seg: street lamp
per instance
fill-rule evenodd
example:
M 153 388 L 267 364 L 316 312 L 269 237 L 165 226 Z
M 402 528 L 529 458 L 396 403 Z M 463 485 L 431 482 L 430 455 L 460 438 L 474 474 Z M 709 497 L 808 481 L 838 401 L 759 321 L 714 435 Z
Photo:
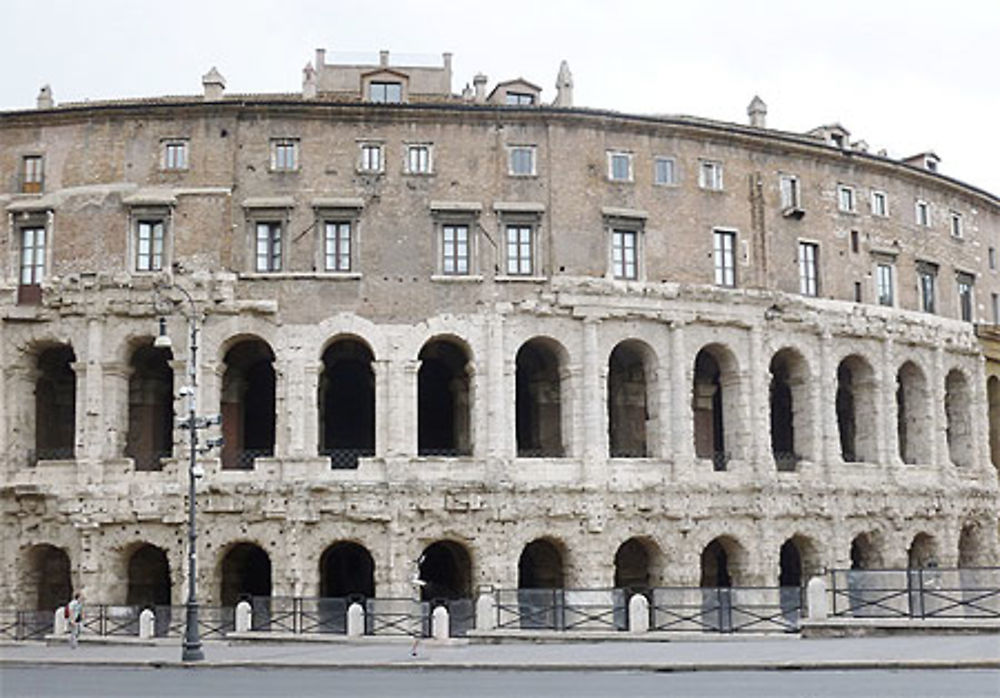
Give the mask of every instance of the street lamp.
M 186 616 L 185 633 L 182 645 L 182 661 L 199 661 L 205 659 L 198 629 L 198 604 L 196 596 L 196 524 L 195 481 L 204 474 L 197 462 L 197 455 L 221 444 L 221 439 L 208 440 L 203 448 L 198 447 L 198 430 L 219 424 L 220 416 L 197 418 L 197 352 L 200 317 L 193 299 L 186 289 L 176 284 L 166 284 L 164 288 L 175 288 L 185 296 L 189 310 L 185 311 L 182 303 L 180 313 L 188 320 L 189 340 L 187 367 L 188 381 L 179 393 L 187 398 L 188 417 L 180 421 L 178 427 L 189 430 L 188 505 L 188 592 L 186 604 Z M 172 349 L 172 343 L 166 332 L 166 318 L 161 315 L 159 319 L 159 332 L 153 347 L 165 349 Z M 159 299 L 160 287 L 156 287 L 156 298 Z

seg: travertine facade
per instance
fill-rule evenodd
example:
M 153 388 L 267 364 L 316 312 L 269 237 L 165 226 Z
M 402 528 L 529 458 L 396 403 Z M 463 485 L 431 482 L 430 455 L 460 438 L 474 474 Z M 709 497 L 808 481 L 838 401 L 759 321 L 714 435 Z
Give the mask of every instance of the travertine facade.
M 225 447 L 205 456 L 197 493 L 201 600 L 228 604 L 244 593 L 283 595 L 408 594 L 414 561 L 422 555 L 428 596 L 470 596 L 479 585 L 583 587 L 797 583 L 822 567 L 998 564 L 998 487 L 989 438 L 1000 418 L 976 326 L 996 323 L 1000 200 L 932 171 L 936 155 L 911 165 L 867 153 L 839 125 L 800 135 L 766 129 L 763 102 L 750 105 L 753 127 L 682 117 L 644 117 L 574 108 L 569 68 L 562 67 L 556 106 L 541 106 L 539 87 L 520 79 L 450 95 L 450 56 L 439 69 L 377 65 L 339 69 L 320 54 L 305 70 L 302 95 L 226 96 L 219 73 L 205 75 L 205 97 L 53 106 L 47 90 L 34 111 L 0 113 L 0 201 L 10 215 L 0 245 L 0 435 L 3 537 L 0 605 L 47 608 L 65 599 L 70 583 L 103 603 L 183 603 L 187 464 L 184 432 L 170 428 L 186 378 L 186 303 L 171 283 L 189 290 L 203 319 L 198 370 L 201 411 L 222 414 Z M 163 313 L 173 352 L 152 346 Z

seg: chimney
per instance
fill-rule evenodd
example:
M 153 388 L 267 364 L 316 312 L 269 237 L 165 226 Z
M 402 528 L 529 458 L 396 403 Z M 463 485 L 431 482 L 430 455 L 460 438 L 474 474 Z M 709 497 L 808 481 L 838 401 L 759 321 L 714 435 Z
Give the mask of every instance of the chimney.
M 474 76 L 473 81 L 475 93 L 475 102 L 480 103 L 485 102 L 486 93 L 486 86 L 488 78 L 485 74 L 479 73 Z
M 317 95 L 317 89 L 316 72 L 311 63 L 307 63 L 303 69 L 303 79 L 302 94 L 304 99 L 314 99 Z
M 222 75 L 218 72 L 217 68 L 213 66 L 210 71 L 202 77 L 202 82 L 204 90 L 204 101 L 218 101 L 222 99 L 225 88 L 225 80 Z
M 747 113 L 749 117 L 749 126 L 762 129 L 766 127 L 767 106 L 760 97 L 755 95 L 747 109 Z
M 52 91 L 50 85 L 46 84 L 40 88 L 36 101 L 38 109 L 52 109 L 54 106 Z
M 560 107 L 573 107 L 573 79 L 567 61 L 563 60 L 560 65 L 556 85 L 557 94 L 553 106 Z
M 323 48 L 317 48 L 315 52 L 315 69 L 318 71 L 322 71 L 325 64 L 325 56 L 326 50 Z
M 381 50 L 379 53 L 379 65 L 382 67 L 389 67 L 389 50 Z

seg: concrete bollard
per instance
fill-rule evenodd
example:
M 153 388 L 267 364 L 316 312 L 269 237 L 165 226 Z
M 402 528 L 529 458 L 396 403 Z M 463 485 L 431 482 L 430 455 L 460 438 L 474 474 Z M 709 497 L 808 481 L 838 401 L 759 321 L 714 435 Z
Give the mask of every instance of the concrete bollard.
M 246 632 L 251 630 L 252 620 L 252 609 L 250 604 L 246 601 L 242 601 L 237 604 L 235 611 L 235 632 Z
M 825 620 L 828 616 L 827 584 L 824 577 L 816 576 L 809 580 L 807 587 L 806 603 L 807 609 L 807 618 L 811 620 Z
M 65 615 L 65 605 L 64 605 L 57 608 L 54 613 L 54 622 L 53 631 L 55 635 L 62 635 L 69 632 L 69 622 Z
M 492 590 L 481 590 L 476 602 L 476 630 L 494 630 L 496 626 L 496 612 L 495 599 Z
M 450 622 L 448 609 L 444 606 L 437 606 L 432 613 L 432 637 L 436 640 L 447 640 L 450 636 Z
M 365 619 L 365 614 L 364 609 L 361 604 L 355 602 L 350 605 L 347 612 L 347 625 L 346 632 L 348 637 L 360 637 L 364 635 Z
M 139 614 L 139 635 L 140 639 L 152 639 L 155 635 L 155 614 L 151 609 L 147 608 Z
M 629 632 L 635 634 L 645 633 L 649 631 L 649 604 L 647 598 L 640 594 L 634 594 L 629 601 Z

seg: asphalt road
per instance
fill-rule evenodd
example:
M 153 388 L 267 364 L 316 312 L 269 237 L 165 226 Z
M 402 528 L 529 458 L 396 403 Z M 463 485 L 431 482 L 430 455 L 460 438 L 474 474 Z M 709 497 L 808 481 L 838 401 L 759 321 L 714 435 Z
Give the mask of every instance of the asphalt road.
M 170 698 L 276 696 L 303 698 L 339 696 L 396 696 L 419 697 L 456 696 L 538 698 L 558 697 L 587 698 L 699 697 L 708 698 L 1000 698 L 1000 670 L 932 670 L 784 671 L 645 673 L 634 672 L 441 670 L 427 669 L 375 670 L 217 668 L 137 668 L 96 666 L 4 666 L 0 668 L 0 695 L 4 698 L 121 698 Z

